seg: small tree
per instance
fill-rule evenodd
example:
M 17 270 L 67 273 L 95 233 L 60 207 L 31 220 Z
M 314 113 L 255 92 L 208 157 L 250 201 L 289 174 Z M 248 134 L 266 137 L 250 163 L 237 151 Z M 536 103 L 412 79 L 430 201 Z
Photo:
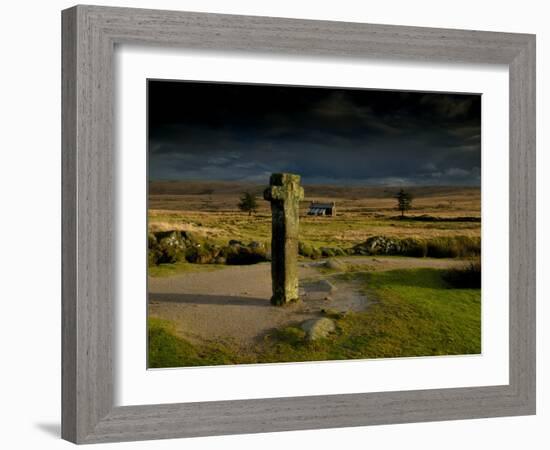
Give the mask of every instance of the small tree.
M 407 192 L 402 189 L 400 189 L 400 191 L 394 196 L 397 200 L 398 204 L 397 209 L 401 212 L 401 216 L 404 217 L 406 211 L 408 211 L 412 206 L 412 202 L 413 198 L 411 194 Z
M 238 205 L 239 209 L 244 212 L 248 212 L 249 217 L 253 212 L 255 213 L 258 207 L 257 202 L 255 197 L 252 193 L 246 192 L 240 197 L 240 201 Z

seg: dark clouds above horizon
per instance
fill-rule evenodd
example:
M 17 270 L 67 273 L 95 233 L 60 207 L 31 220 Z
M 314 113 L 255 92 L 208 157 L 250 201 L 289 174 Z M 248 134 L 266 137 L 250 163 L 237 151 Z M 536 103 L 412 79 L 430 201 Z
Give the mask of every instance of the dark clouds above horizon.
M 481 147 L 481 96 L 475 95 L 279 86 L 205 83 L 170 81 L 148 81 L 149 156 L 149 180 L 234 180 L 266 183 L 271 172 L 289 172 L 301 174 L 304 184 L 374 185 L 480 185 Z

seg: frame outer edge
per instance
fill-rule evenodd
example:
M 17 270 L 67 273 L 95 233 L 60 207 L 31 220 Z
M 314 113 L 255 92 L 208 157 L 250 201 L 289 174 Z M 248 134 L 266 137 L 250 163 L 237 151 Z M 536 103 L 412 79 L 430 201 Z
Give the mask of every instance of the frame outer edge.
M 76 149 L 77 131 L 76 127 L 77 39 L 77 12 L 75 7 L 62 11 L 62 197 L 62 400 L 61 436 L 65 439 L 75 442 L 77 438 L 76 423 L 78 411 L 76 399 L 77 392 L 76 381 L 77 329 L 76 324 L 76 284 L 77 280 L 76 273 L 77 262 L 76 255 Z
M 63 157 L 63 286 L 62 290 L 63 342 L 63 438 L 79 443 L 103 442 L 322 428 L 528 414 L 534 413 L 535 397 L 535 286 L 534 231 L 535 97 L 534 74 L 535 60 L 533 35 L 326 22 L 319 29 L 315 21 L 88 6 L 78 6 L 63 12 Z M 511 239 L 510 249 L 514 262 L 510 270 L 510 385 L 441 390 L 346 395 L 161 405 L 140 405 L 133 407 L 114 407 L 112 359 L 113 264 L 112 260 L 113 216 L 113 57 L 114 42 L 153 43 L 178 46 L 190 44 L 199 48 L 230 48 L 241 43 L 246 32 L 238 31 L 252 20 L 258 33 L 244 49 L 249 50 L 256 48 L 293 53 L 331 54 L 349 45 L 349 53 L 361 57 L 372 54 L 399 58 L 412 53 L 411 59 L 424 60 L 427 49 L 433 47 L 430 58 L 441 60 L 510 64 L 510 186 L 511 230 L 517 233 L 517 240 Z M 409 33 L 419 39 L 434 37 L 434 33 L 455 41 L 440 45 L 430 41 L 411 47 L 403 40 Z M 310 50 L 289 44 L 293 36 L 301 38 L 312 37 Z M 273 26 L 282 33 L 271 43 L 262 40 L 273 32 Z M 325 37 L 332 29 L 341 34 L 333 40 Z M 181 34 L 183 28 L 194 36 L 189 40 Z M 194 40 L 202 33 L 207 37 L 206 42 Z M 353 33 L 354 41 L 345 39 L 348 31 Z M 219 37 L 218 26 L 229 34 Z M 432 401 L 441 404 L 440 410 L 434 410 Z M 371 36 L 382 40 L 370 43 Z
M 314 56 L 329 56 L 339 58 L 375 58 L 423 61 L 508 64 L 530 38 L 525 34 L 453 29 L 447 29 L 334 21 L 209 13 L 95 6 L 80 6 L 89 16 L 94 16 L 104 29 L 117 43 L 150 44 L 172 47 L 183 46 L 197 50 L 256 51 L 309 57 Z
M 510 382 L 517 390 L 519 409 L 526 414 L 536 414 L 536 172 L 535 168 L 536 160 L 536 38 L 533 34 L 526 44 L 509 66 L 510 74 L 510 234 L 510 296 L 515 296 L 515 302 L 510 301 Z M 516 363 L 512 364 L 512 354 Z
M 113 382 L 112 357 L 113 257 L 113 134 L 109 131 L 113 116 L 112 81 L 112 40 L 99 26 L 89 7 L 76 6 L 62 12 L 62 55 L 63 113 L 62 125 L 63 195 L 63 281 L 62 308 L 63 314 L 62 367 L 62 437 L 76 443 L 88 442 L 94 434 L 97 424 L 113 410 Z

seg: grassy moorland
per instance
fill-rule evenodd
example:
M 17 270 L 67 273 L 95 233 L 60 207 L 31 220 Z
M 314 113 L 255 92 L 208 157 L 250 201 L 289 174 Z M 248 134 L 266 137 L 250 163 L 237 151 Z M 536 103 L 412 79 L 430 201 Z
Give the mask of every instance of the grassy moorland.
M 177 335 L 172 322 L 149 318 L 149 367 L 173 367 L 206 365 L 356 359 L 448 355 L 479 354 L 481 350 L 481 293 L 479 288 L 463 288 L 448 282 L 449 271 L 430 269 L 412 269 L 381 272 L 352 272 L 339 274 L 343 279 L 360 283 L 366 294 L 374 302 L 364 311 L 343 313 L 326 310 L 325 315 L 335 321 L 337 331 L 326 338 L 311 342 L 304 339 L 304 332 L 298 324 L 272 330 L 258 345 L 245 350 L 233 344 L 230 339 L 193 344 Z
M 453 221 L 441 220 L 403 220 L 398 217 L 394 195 L 398 188 L 372 187 L 305 186 L 305 199 L 301 205 L 300 241 L 314 245 L 350 246 L 366 240 L 369 236 L 380 235 L 399 238 L 430 238 L 455 236 L 480 237 L 480 222 L 458 220 L 459 218 L 480 218 L 480 190 L 476 188 L 452 188 L 419 187 L 410 189 L 414 196 L 413 207 L 408 216 L 427 216 L 438 219 L 458 219 Z M 239 183 L 154 182 L 150 184 L 149 205 L 149 231 L 181 230 L 189 231 L 210 241 L 221 244 L 231 239 L 266 242 L 270 240 L 271 215 L 268 203 L 261 198 L 262 186 Z M 311 200 L 324 201 L 335 201 L 338 209 L 336 217 L 312 217 L 305 214 Z M 258 211 L 251 217 L 237 209 L 237 203 L 242 192 L 251 192 L 258 196 Z

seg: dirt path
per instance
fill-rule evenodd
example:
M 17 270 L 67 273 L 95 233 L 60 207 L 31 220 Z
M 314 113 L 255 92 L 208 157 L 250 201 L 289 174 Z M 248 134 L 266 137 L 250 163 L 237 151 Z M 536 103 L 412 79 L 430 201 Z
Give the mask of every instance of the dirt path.
M 216 271 L 189 273 L 163 278 L 149 278 L 149 314 L 153 317 L 167 319 L 174 322 L 179 335 L 195 342 L 214 340 L 230 340 L 242 347 L 250 346 L 272 329 L 320 316 L 323 308 L 339 311 L 359 311 L 368 307 L 369 301 L 355 284 L 336 280 L 333 274 L 323 274 L 319 269 L 325 261 L 300 263 L 299 270 L 301 302 L 284 307 L 271 306 L 269 300 L 271 293 L 270 263 L 264 263 L 248 266 L 232 266 Z M 412 258 L 353 257 L 338 259 L 359 269 L 388 270 L 425 267 L 446 268 L 464 263 L 447 259 Z

